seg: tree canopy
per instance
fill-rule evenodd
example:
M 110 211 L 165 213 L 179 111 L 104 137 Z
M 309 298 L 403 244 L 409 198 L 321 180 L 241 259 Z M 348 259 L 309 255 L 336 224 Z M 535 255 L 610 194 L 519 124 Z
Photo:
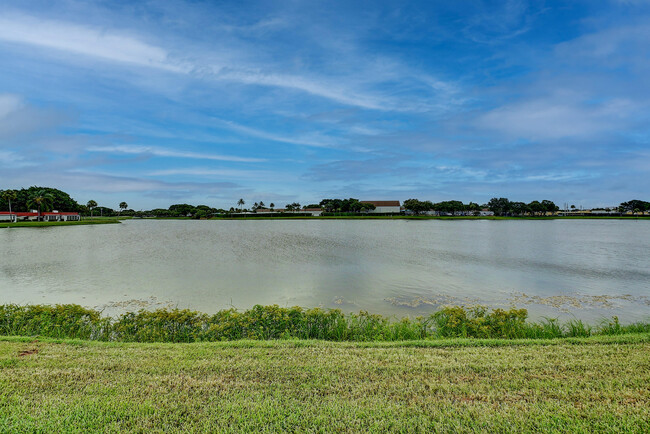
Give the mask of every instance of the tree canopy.
M 12 210 L 16 212 L 26 212 L 30 210 L 28 203 L 30 198 L 40 193 L 52 195 L 51 209 L 66 212 L 78 212 L 82 210 L 82 207 L 66 193 L 58 189 L 46 187 L 33 186 L 26 189 L 14 190 L 17 196 L 12 201 Z M 9 211 L 7 201 L 0 201 L 0 211 Z M 4 194 L 6 190 L 2 190 L 0 194 Z

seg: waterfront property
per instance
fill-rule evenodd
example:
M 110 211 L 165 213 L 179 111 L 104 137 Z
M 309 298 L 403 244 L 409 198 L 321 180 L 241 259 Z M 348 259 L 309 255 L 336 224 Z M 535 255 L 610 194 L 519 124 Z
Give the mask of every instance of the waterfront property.
M 399 214 L 401 211 L 400 200 L 380 201 L 372 201 L 364 200 L 360 202 L 362 203 L 371 204 L 375 206 L 375 210 L 369 210 L 368 213 L 371 214 L 383 214 L 392 213 Z
M 8 221 L 12 222 L 23 221 L 39 221 L 39 214 L 37 211 L 21 212 L 11 212 L 0 211 L 0 221 Z M 80 221 L 80 214 L 76 212 L 65 212 L 53 211 L 51 212 L 42 212 L 40 215 L 40 220 L 49 222 L 60 221 Z

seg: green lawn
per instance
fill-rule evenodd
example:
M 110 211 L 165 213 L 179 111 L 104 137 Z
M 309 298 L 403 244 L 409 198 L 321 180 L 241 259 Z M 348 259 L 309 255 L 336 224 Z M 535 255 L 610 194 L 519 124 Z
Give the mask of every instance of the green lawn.
M 57 226 L 68 226 L 83 225 L 106 224 L 120 223 L 118 219 L 114 218 L 105 218 L 100 217 L 96 218 L 89 218 L 79 221 L 52 222 L 22 221 L 12 223 L 4 222 L 0 222 L 0 228 L 44 227 Z
M 444 340 L 397 343 L 335 343 L 320 341 L 240 341 L 221 343 L 166 344 L 111 343 L 7 337 L 0 338 L 0 432 L 166 431 L 339 432 L 397 431 L 412 432 L 529 432 L 548 431 L 571 432 L 650 432 L 650 334 L 635 334 L 554 340 Z

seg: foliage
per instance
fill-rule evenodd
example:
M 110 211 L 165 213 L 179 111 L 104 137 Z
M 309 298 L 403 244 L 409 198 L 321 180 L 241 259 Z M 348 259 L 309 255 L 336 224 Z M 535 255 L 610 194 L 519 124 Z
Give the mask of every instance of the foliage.
M 45 194 L 49 194 L 53 197 L 52 204 L 52 209 L 67 212 L 76 212 L 80 210 L 80 205 L 66 193 L 60 190 L 46 187 L 33 186 L 26 189 L 14 190 L 16 194 L 15 200 L 12 200 L 12 210 L 18 212 L 25 212 L 29 211 L 28 201 L 39 192 L 43 192 Z M 8 211 L 8 203 L 5 201 L 0 201 L 0 211 Z M 1 195 L 5 191 L 0 191 Z
M 362 202 L 354 198 L 350 198 L 348 199 L 323 199 L 318 205 L 314 204 L 308 206 L 311 207 L 319 207 L 328 213 L 358 213 L 365 212 L 376 209 L 375 205 L 370 203 Z
M 619 209 L 624 212 L 630 211 L 633 212 L 641 212 L 650 211 L 650 202 L 647 202 L 635 199 L 636 200 L 632 200 L 625 202 L 621 203 Z
M 574 320 L 563 326 L 554 319 L 547 319 L 538 323 L 528 323 L 526 309 L 495 309 L 490 312 L 484 307 L 465 308 L 460 306 L 446 307 L 428 317 L 394 319 L 364 311 L 347 315 L 337 309 L 266 306 L 257 305 L 247 311 L 223 310 L 211 315 L 183 309 L 128 312 L 115 319 L 101 317 L 100 312 L 74 305 L 37 306 L 0 305 L 0 335 L 40 335 L 61 338 L 76 338 L 130 342 L 188 342 L 251 339 L 261 340 L 280 339 L 315 339 L 337 341 L 395 341 L 448 338 L 490 338 L 513 339 L 521 338 L 540 339 L 650 332 L 650 324 L 644 323 L 621 325 L 616 317 L 595 328 Z

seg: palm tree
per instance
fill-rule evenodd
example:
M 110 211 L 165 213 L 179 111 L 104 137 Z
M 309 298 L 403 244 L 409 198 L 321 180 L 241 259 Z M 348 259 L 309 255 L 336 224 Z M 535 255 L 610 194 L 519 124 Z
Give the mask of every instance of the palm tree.
M 259 204 L 259 208 L 264 208 L 265 206 L 264 202 L 262 201 L 260 201 Z
M 93 200 L 89 200 L 91 201 L 88 201 L 86 206 L 90 209 L 91 215 L 91 219 L 93 216 L 92 212 L 93 208 L 97 207 L 97 202 Z
M 244 211 L 243 210 L 243 205 L 245 205 L 245 202 L 243 198 L 242 199 L 241 197 L 237 203 L 240 207 L 240 212 Z
M 274 209 L 275 205 L 274 203 L 270 203 L 270 205 L 269 205 L 272 212 Z
M 41 221 L 42 219 L 41 214 L 43 210 L 47 211 L 52 207 L 54 199 L 53 195 L 45 190 L 39 190 L 32 196 L 31 196 L 27 202 L 27 206 L 30 208 L 38 208 L 38 220 Z
M 128 208 L 128 204 L 126 202 L 122 202 L 119 204 L 120 212 L 120 216 L 122 211 Z
M 2 195 L 3 199 L 8 201 L 10 218 L 11 219 L 12 210 L 11 201 L 16 199 L 17 197 L 17 192 L 14 190 L 5 190 Z

